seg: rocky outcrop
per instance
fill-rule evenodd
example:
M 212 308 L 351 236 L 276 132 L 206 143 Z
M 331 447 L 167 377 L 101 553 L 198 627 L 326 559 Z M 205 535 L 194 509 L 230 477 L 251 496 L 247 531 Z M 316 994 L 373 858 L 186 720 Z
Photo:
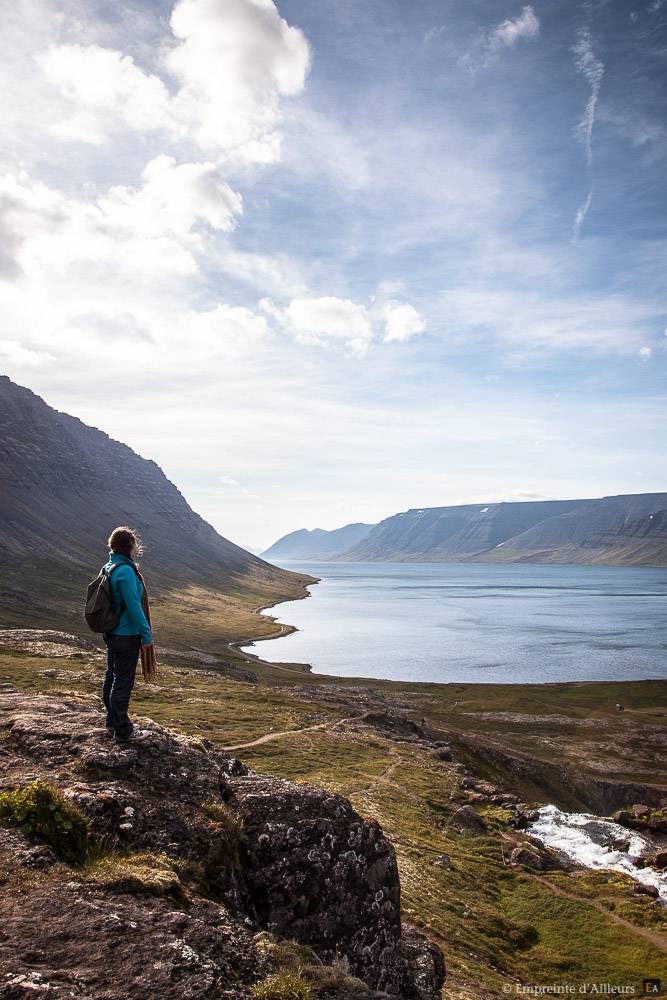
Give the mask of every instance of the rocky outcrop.
M 256 946 L 252 930 L 219 903 L 199 898 L 189 899 L 187 907 L 175 907 L 173 900 L 122 890 L 110 891 L 105 884 L 77 876 L 53 860 L 40 879 L 31 873 L 29 842 L 19 830 L 0 827 L 0 859 L 4 879 L 0 896 L 0 994 L 4 1000 L 21 1000 L 35 996 L 49 1000 L 70 1000 L 74 997 L 114 1000 L 127 996 L 137 1000 L 213 1000 L 224 995 L 233 999 L 247 997 L 247 984 L 274 971 L 267 955 Z
M 473 753 L 478 767 L 483 768 L 488 778 L 498 780 L 505 788 L 514 792 L 525 802 L 551 802 L 568 811 L 585 811 L 604 816 L 624 807 L 630 802 L 641 800 L 653 809 L 661 808 L 667 801 L 667 786 L 596 778 L 575 769 L 567 763 L 546 761 L 515 750 L 511 752 L 460 733 L 451 739 L 456 753 L 467 754 Z
M 615 822 L 630 829 L 654 831 L 663 834 L 667 834 L 667 796 L 660 801 L 661 809 L 653 810 L 643 804 L 635 804 L 629 809 L 618 810 L 613 817 Z
M 478 814 L 472 806 L 465 805 L 455 811 L 448 824 L 457 832 L 465 837 L 469 837 L 484 836 L 488 831 L 486 823 L 482 817 Z
M 542 871 L 561 870 L 567 870 L 573 866 L 565 863 L 556 853 L 545 846 L 543 842 L 536 837 L 532 837 L 531 842 L 522 844 L 514 848 L 510 855 L 510 863 L 530 869 Z
M 86 817 L 99 862 L 77 870 L 64 864 L 50 848 L 37 848 L 18 827 L 1 828 L 0 850 L 7 872 L 0 907 L 0 963 L 7 976 L 0 986 L 2 997 L 24 996 L 38 987 L 45 997 L 116 998 L 121 995 L 162 998 L 244 996 L 248 983 L 265 975 L 270 963 L 252 935 L 262 928 L 310 946 L 323 962 L 337 964 L 362 979 L 370 989 L 413 1000 L 436 1000 L 445 975 L 441 952 L 418 932 L 401 926 L 399 881 L 394 851 L 377 824 L 362 820 L 343 797 L 268 776 L 256 775 L 207 741 L 173 734 L 150 722 L 151 737 L 141 744 L 117 745 L 106 735 L 103 716 L 93 704 L 20 694 L 7 687 L 0 695 L 0 780 L 4 789 L 34 781 L 46 781 Z M 41 873 L 27 880 L 19 874 L 28 868 Z M 113 973 L 123 978 L 121 994 Z
M 280 937 L 291 937 L 312 947 L 325 962 L 344 961 L 345 968 L 377 989 L 411 996 L 415 988 L 413 972 L 405 958 L 400 919 L 400 889 L 394 851 L 377 824 L 360 819 L 346 799 L 308 786 L 296 785 L 277 778 L 250 775 L 229 779 L 226 799 L 242 821 L 248 886 L 261 924 Z M 416 943 L 424 951 L 424 938 L 419 934 Z M 417 992 L 425 998 L 434 992 L 425 989 Z

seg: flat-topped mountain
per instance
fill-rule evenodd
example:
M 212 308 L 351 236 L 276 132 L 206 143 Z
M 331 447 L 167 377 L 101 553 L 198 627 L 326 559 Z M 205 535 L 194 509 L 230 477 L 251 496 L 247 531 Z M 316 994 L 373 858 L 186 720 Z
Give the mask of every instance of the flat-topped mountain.
M 327 560 L 336 555 L 342 550 L 360 541 L 368 535 L 374 524 L 354 523 L 335 530 L 328 531 L 321 529 L 301 529 L 290 533 L 282 537 L 261 554 L 263 558 L 292 560 L 299 559 Z
M 299 578 L 272 566 L 221 536 L 190 507 L 180 492 L 156 464 L 101 431 L 48 406 L 41 398 L 5 377 L 0 377 L 0 558 L 3 564 L 0 600 L 6 622 L 19 623 L 23 606 L 42 602 L 49 607 L 71 594 L 79 606 L 86 583 L 107 559 L 106 539 L 115 525 L 128 524 L 139 532 L 145 544 L 144 560 L 150 571 L 151 590 L 194 584 L 227 590 L 241 587 L 252 590 L 256 606 L 287 595 L 298 596 Z
M 338 561 L 369 562 L 413 561 L 418 562 L 523 562 L 573 564 L 667 565 L 667 492 L 590 499 L 457 505 L 448 507 L 413 509 L 387 518 L 371 529 L 358 541 L 333 554 L 312 557 Z M 280 541 L 302 536 L 301 531 Z

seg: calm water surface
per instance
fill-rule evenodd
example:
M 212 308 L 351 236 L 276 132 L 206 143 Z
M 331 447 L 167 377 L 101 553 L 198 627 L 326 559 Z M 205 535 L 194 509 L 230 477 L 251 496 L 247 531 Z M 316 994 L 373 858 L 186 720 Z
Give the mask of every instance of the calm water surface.
M 300 630 L 292 635 L 245 648 L 273 662 L 309 662 L 315 672 L 332 675 L 437 682 L 543 682 L 661 678 L 667 676 L 667 569 L 575 566 L 454 564 L 384 564 L 285 562 L 283 567 L 321 577 L 308 599 L 279 605 L 269 613 Z

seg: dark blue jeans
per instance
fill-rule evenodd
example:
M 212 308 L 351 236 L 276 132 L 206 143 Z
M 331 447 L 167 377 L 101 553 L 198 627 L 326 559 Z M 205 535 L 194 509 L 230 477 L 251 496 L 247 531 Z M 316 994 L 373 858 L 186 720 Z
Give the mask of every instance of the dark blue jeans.
M 133 731 L 133 724 L 128 715 L 128 707 L 135 679 L 135 674 L 140 652 L 141 640 L 139 635 L 117 635 L 110 633 L 103 633 L 103 638 L 107 648 L 107 668 L 102 691 L 103 700 L 107 715 L 107 726 L 113 729 L 115 735 L 122 738 L 127 736 Z

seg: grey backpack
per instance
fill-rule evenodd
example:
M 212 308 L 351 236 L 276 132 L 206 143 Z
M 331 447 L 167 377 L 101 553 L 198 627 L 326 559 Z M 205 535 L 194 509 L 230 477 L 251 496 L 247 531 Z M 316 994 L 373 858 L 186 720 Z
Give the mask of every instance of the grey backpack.
M 115 564 L 108 571 L 104 566 L 95 579 L 88 584 L 84 614 L 88 625 L 91 631 L 99 633 L 112 631 L 118 626 L 120 615 L 114 611 L 110 577 L 116 566 L 122 564 Z

